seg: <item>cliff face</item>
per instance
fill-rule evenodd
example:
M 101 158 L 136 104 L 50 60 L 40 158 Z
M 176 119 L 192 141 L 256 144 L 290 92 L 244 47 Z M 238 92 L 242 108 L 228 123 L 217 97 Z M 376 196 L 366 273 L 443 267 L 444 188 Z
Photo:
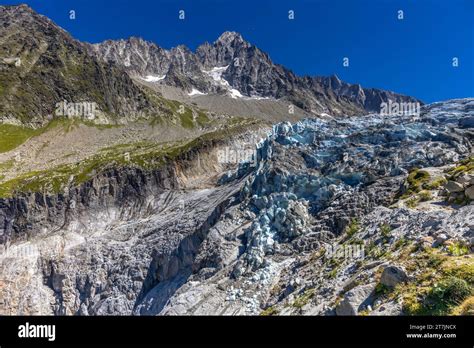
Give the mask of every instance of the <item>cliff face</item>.
M 177 189 L 178 185 L 176 177 L 172 166 L 151 172 L 147 172 L 137 168 L 113 168 L 100 173 L 91 180 L 80 186 L 68 188 L 65 192 L 55 195 L 40 192 L 28 193 L 20 193 L 12 198 L 0 198 L 0 217 L 2 229 L 0 229 L 0 244 L 5 244 L 23 241 L 29 238 L 33 238 L 41 234 L 44 229 L 59 230 L 67 226 L 72 221 L 79 218 L 92 219 L 89 214 L 100 216 L 110 207 L 120 207 L 123 212 L 129 211 L 129 201 L 137 205 L 136 210 L 146 209 L 146 197 L 157 195 L 164 190 Z M 88 225 L 85 220 L 84 226 Z

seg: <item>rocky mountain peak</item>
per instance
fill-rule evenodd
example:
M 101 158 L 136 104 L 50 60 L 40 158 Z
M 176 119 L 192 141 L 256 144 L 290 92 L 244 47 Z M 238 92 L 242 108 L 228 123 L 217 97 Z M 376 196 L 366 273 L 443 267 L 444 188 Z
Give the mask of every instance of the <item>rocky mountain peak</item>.
M 331 85 L 335 88 L 337 88 L 341 87 L 342 83 L 342 82 L 336 74 L 334 74 L 330 76 Z
M 21 13 L 21 12 L 25 13 L 27 12 L 31 14 L 36 14 L 36 13 L 29 5 L 25 4 L 20 4 L 18 5 L 4 5 L 0 6 L 0 8 L 3 8 L 4 10 L 18 12 L 16 13 Z
M 225 32 L 221 34 L 217 40 L 215 42 L 216 45 L 219 44 L 226 46 L 228 46 L 237 43 L 243 43 L 245 42 L 243 38 L 239 33 L 232 31 L 225 31 Z

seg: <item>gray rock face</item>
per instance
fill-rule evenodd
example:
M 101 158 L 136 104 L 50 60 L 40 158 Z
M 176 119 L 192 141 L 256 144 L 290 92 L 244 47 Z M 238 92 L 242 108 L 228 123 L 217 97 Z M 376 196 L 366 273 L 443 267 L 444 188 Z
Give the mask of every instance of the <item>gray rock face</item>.
M 103 60 L 119 63 L 129 70 L 142 76 L 151 75 L 164 75 L 169 69 L 171 62 L 170 52 L 154 44 L 137 37 L 132 37 L 126 40 L 109 40 L 105 41 L 100 45 L 94 44 L 87 47 L 95 54 L 100 55 Z M 108 48 L 106 50 L 101 50 L 101 45 Z
M 456 178 L 456 182 L 457 182 L 463 185 L 463 186 L 467 186 L 471 184 L 469 183 L 474 180 L 474 175 L 466 174 L 462 174 Z
M 388 287 L 394 287 L 400 283 L 405 282 L 407 279 L 407 275 L 404 269 L 398 266 L 394 265 L 386 267 L 385 267 L 381 276 L 380 283 Z
M 395 316 L 402 315 L 403 313 L 401 304 L 396 302 L 391 302 L 382 305 L 372 312 L 371 311 L 370 315 L 381 316 Z
M 434 240 L 433 246 L 436 247 L 443 244 L 448 240 L 448 236 L 444 233 L 442 233 L 437 236 L 435 242 Z

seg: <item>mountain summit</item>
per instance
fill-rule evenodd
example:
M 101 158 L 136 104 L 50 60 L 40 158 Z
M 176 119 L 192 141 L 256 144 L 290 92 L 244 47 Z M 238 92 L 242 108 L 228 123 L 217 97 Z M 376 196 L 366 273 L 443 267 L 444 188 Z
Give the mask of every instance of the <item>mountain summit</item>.
M 116 41 L 108 41 L 90 46 L 90 52 L 105 62 L 113 62 L 125 68 L 131 73 L 144 77 L 149 75 L 159 77 L 160 84 L 170 85 L 184 89 L 189 92 L 196 90 L 203 94 L 222 93 L 238 98 L 264 98 L 284 100 L 314 114 L 328 113 L 333 115 L 358 114 L 369 112 L 379 112 L 381 103 L 390 101 L 403 102 L 417 102 L 415 98 L 377 89 L 369 89 L 356 85 L 343 82 L 337 76 L 323 77 L 298 76 L 288 69 L 273 62 L 267 53 L 246 41 L 238 32 L 226 31 L 212 44 L 207 42 L 199 46 L 194 53 L 182 45 L 167 51 L 154 43 L 134 38 Z

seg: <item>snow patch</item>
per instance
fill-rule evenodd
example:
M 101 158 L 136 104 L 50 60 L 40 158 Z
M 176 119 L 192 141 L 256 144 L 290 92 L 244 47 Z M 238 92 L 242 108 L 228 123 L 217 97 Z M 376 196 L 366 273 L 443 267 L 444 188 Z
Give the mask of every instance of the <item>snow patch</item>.
M 231 87 L 229 83 L 223 77 L 222 79 L 222 74 L 226 71 L 229 66 L 229 65 L 222 67 L 215 67 L 208 71 L 204 70 L 202 71 L 207 74 L 219 85 L 227 89 L 232 99 L 242 98 L 244 97 L 239 91 Z
M 144 80 L 148 82 L 157 82 L 163 80 L 166 76 L 167 75 L 159 76 L 148 75 L 144 78 L 141 78 Z
M 236 89 L 232 88 L 232 87 L 221 75 L 228 69 L 229 65 L 221 67 L 215 67 L 210 70 L 203 70 L 203 72 L 212 78 L 216 84 L 224 88 L 228 91 L 229 96 L 234 99 L 257 100 L 268 100 L 272 98 L 257 96 L 259 95 L 253 95 L 249 97 L 242 95 L 240 91 Z
M 256 95 L 252 96 L 246 99 L 257 100 L 269 100 L 273 98 L 258 96 L 259 95 Z
M 241 98 L 243 98 L 243 96 L 238 90 L 234 89 L 230 89 L 229 92 L 230 92 L 230 96 L 234 99 Z
M 187 94 L 189 95 L 187 96 L 202 95 L 206 95 L 206 93 L 204 93 L 194 88 L 193 88 L 191 92 Z

